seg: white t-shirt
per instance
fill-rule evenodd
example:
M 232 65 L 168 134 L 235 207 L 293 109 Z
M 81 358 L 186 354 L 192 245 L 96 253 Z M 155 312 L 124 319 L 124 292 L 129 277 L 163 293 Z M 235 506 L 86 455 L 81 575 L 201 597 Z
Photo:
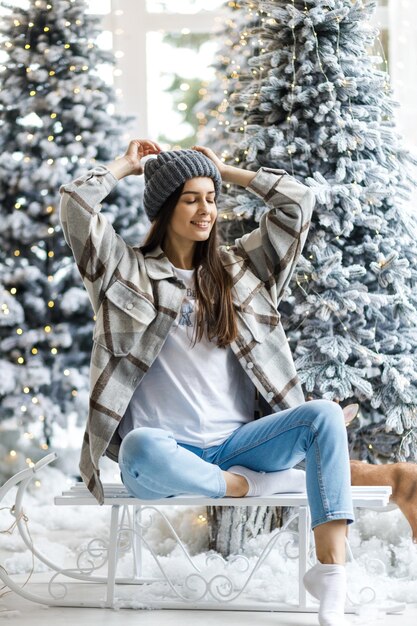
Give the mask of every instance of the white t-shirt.
M 126 413 L 119 426 L 119 433 L 122 438 L 133 428 L 142 426 L 157 427 L 172 431 L 177 441 L 204 448 L 220 444 L 233 432 L 242 425 L 253 420 L 255 401 L 255 386 L 246 374 L 230 347 L 220 349 L 215 342 L 208 341 L 206 335 L 192 347 L 196 317 L 196 294 L 194 284 L 194 270 L 181 269 L 173 267 L 174 271 L 187 287 L 181 309 L 159 354 L 133 394 Z

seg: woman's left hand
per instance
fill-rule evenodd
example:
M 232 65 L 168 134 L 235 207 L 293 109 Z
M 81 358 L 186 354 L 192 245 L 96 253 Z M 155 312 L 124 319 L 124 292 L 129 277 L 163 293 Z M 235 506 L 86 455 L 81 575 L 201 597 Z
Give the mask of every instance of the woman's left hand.
M 228 166 L 222 161 L 217 156 L 214 151 L 209 148 L 202 146 L 196 145 L 191 147 L 194 150 L 196 150 L 202 153 L 207 157 L 212 160 L 219 170 L 222 178 L 226 171 Z

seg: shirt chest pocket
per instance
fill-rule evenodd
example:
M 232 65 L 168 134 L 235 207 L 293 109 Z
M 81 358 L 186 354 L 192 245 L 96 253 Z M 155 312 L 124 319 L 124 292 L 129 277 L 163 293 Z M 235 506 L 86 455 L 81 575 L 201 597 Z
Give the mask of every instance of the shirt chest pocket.
M 157 316 L 157 310 L 147 297 L 135 291 L 116 279 L 108 289 L 98 311 L 93 336 L 94 341 L 104 347 L 116 356 L 124 356 L 132 352 L 137 354 L 143 347 L 143 334 Z
M 260 343 L 280 324 L 280 314 L 264 296 L 262 287 L 264 283 L 259 283 L 255 288 L 252 286 L 239 289 L 238 297 L 234 298 L 234 302 L 235 308 L 238 318 L 242 323 L 240 326 L 244 336 L 248 340 L 251 336 L 256 342 Z

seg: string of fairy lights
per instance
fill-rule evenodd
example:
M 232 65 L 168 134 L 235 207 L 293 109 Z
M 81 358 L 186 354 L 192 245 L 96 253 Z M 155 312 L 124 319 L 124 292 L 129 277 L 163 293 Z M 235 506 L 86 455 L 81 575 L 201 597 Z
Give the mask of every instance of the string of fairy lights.
M 377 320 L 376 317 L 373 329 L 374 345 L 373 350 L 360 344 L 342 319 L 334 309 L 332 313 L 338 320 L 344 332 L 349 335 L 352 345 L 364 356 L 368 357 L 373 363 L 378 364 L 386 363 L 390 360 L 388 355 L 382 355 L 376 342 Z M 382 42 L 378 33 L 376 38 L 383 58 L 385 77 L 384 86 L 384 90 L 387 94 L 390 92 L 388 60 L 387 60 Z M 303 279 L 308 285 L 308 291 L 306 291 L 301 283 L 299 274 L 296 274 L 296 283 L 298 287 L 303 293 L 306 299 L 311 292 L 316 296 L 324 303 L 323 299 L 320 295 L 312 286 L 307 274 L 303 274 Z M 311 27 L 315 38 L 317 57 L 320 69 L 329 85 L 333 86 L 329 81 L 320 58 L 318 36 L 313 24 L 311 22 Z M 341 19 L 337 15 L 336 20 L 338 28 L 336 50 L 337 61 L 340 67 L 340 25 Z M 405 445 L 405 441 L 410 438 L 410 431 L 407 429 L 401 440 L 400 449 Z M 391 264 L 391 260 L 384 259 L 378 262 L 380 268 L 387 267 Z M 349 112 L 353 121 L 355 120 L 353 113 L 351 98 L 348 92 Z M 371 212 L 375 213 L 373 205 L 372 198 L 369 198 L 368 202 Z M 330 241 L 339 240 L 344 235 L 343 231 Z M 342 80 L 342 85 L 346 86 L 349 82 L 345 75 Z M 360 1 L 355 5 L 363 10 L 363 3 Z M 341 127 L 344 127 L 344 122 L 340 117 L 338 121 Z M 308 14 L 308 7 L 304 3 L 304 12 Z M 359 150 L 356 142 L 356 147 L 355 156 L 358 156 Z M 374 233 L 379 237 L 380 233 L 377 228 Z M 412 414 L 416 414 L 416 408 L 411 408 Z M 389 155 L 390 160 L 396 161 L 393 156 Z M 357 187 L 358 181 L 354 180 L 353 184 Z M 368 448 L 372 450 L 372 444 L 368 444 Z M 348 155 L 351 156 L 352 152 L 348 150 Z M 353 215 L 356 215 L 357 211 L 352 211 Z M 387 117 L 387 122 L 391 119 Z M 310 255 L 310 259 L 315 258 Z M 294 6 L 294 0 L 292 2 Z
M 294 25 L 291 20 L 291 26 L 293 45 L 290 55 L 292 67 L 292 75 L 291 92 L 289 96 L 290 107 L 287 117 L 290 128 L 293 121 L 292 114 L 294 102 L 294 93 L 296 86 L 296 73 L 295 62 L 297 58 L 297 42 Z M 227 96 L 229 89 L 224 89 L 225 96 L 218 107 L 210 111 L 211 115 L 217 118 L 217 126 L 227 125 L 231 124 L 224 115 L 230 106 Z M 316 44 L 315 49 L 319 67 L 325 79 L 327 87 L 335 99 L 334 85 L 329 80 L 320 57 L 320 49 L 318 36 L 314 25 L 310 19 L 310 25 Z M 258 77 L 258 86 L 255 90 L 251 104 L 243 103 L 244 108 L 250 109 L 258 97 L 263 77 L 264 67 L 260 66 L 260 73 Z M 341 17 L 335 17 L 338 27 L 336 50 L 337 54 L 337 60 L 340 67 L 340 27 Z M 249 3 L 246 14 L 250 17 L 254 15 L 260 16 L 261 12 L 257 11 L 255 4 Z M 234 47 L 247 47 L 247 31 L 243 31 L 240 36 L 240 40 Z M 221 78 L 227 83 L 231 78 L 235 79 L 239 77 L 238 71 L 241 67 L 237 66 L 236 70 L 231 71 L 230 77 L 226 75 Z M 266 13 L 260 19 L 261 23 L 277 23 L 270 13 Z M 383 60 L 387 77 L 388 79 L 388 64 L 379 35 L 377 39 L 383 53 Z M 294 149 L 290 144 L 287 149 L 292 173 L 294 175 L 294 168 L 292 156 Z M 349 105 L 348 109 L 353 122 L 355 120 L 350 95 L 347 94 Z M 247 121 L 245 119 L 239 129 L 241 133 L 246 134 Z M 339 114 L 337 122 L 342 128 L 346 126 L 345 120 Z M 233 20 L 229 20 L 228 25 L 231 30 L 236 29 L 237 25 Z M 233 8 L 241 8 L 238 2 L 232 1 L 227 4 Z M 350 83 L 345 75 L 340 83 L 345 86 Z M 228 150 L 224 150 L 221 155 L 223 161 L 227 159 Z M 387 79 L 384 85 L 385 92 L 389 92 L 389 83 Z M 373 205 L 372 198 L 368 198 L 367 202 L 373 212 Z M 335 235 L 334 240 L 338 240 L 344 234 L 342 230 L 339 234 Z M 354 155 L 358 156 L 358 142 L 355 141 L 355 151 Z M 304 2 L 304 13 L 308 15 L 309 9 Z M 363 3 L 359 0 L 356 7 L 363 8 Z M 211 131 L 216 133 L 218 129 L 214 126 Z M 352 156 L 352 151 L 347 149 L 348 156 Z M 235 162 L 240 163 L 239 157 L 235 157 Z M 356 178 L 352 184 L 358 187 Z M 257 44 L 262 45 L 263 41 L 259 39 Z M 295 11 L 295 0 L 291 1 Z M 257 71 L 253 69 L 252 74 L 256 76 Z M 375 229 L 375 234 L 379 235 L 379 230 Z M 266 52 L 261 47 L 261 53 Z M 292 129 L 294 139 L 294 125 Z M 244 154 L 249 153 L 245 149 Z M 353 211 L 354 216 L 357 211 Z M 226 214 L 225 219 L 229 219 Z M 385 262 L 381 262 L 382 267 Z
M 32 32 L 36 25 L 32 20 L 24 24 L 21 18 L 16 17 L 11 20 L 16 31 L 11 31 L 8 39 L 0 44 L 8 55 L 12 57 L 14 48 L 22 48 L 27 51 L 32 51 Z M 53 110 L 49 113 L 44 112 L 44 121 L 48 118 L 57 132 L 53 130 L 47 136 L 47 142 L 53 142 L 57 140 L 56 134 L 64 130 L 57 110 Z M 34 99 L 41 94 L 36 86 L 30 79 L 31 75 L 39 66 L 30 60 L 25 65 L 28 88 L 28 97 Z M 46 259 L 52 260 L 55 255 L 51 239 L 56 231 L 52 223 L 47 226 L 48 239 L 43 240 L 46 244 Z M 69 58 L 67 70 L 74 75 L 87 72 L 91 69 L 88 63 L 75 63 Z M 36 393 L 26 384 L 22 389 L 23 393 L 28 396 L 28 402 L 40 408 L 41 403 Z M 48 66 L 48 77 L 52 80 L 56 77 L 57 69 L 52 61 L 48 61 L 49 46 L 43 50 L 46 66 Z M 52 11 L 53 6 L 45 0 L 36 0 L 33 6 L 43 12 L 47 22 L 48 12 Z M 20 211 L 25 209 L 27 202 L 22 193 L 16 200 L 13 206 L 14 210 Z M 9 316 L 12 312 L 6 298 L 0 307 L 0 315 Z M 25 366 L 28 362 L 24 355 L 21 351 L 14 361 L 17 366 Z M 72 49 L 72 41 L 65 41 L 61 44 L 54 42 L 54 46 L 61 45 L 63 50 L 68 54 Z M 80 27 L 84 24 L 82 19 L 75 19 L 73 23 L 68 18 L 65 22 L 65 27 L 75 26 Z M 42 327 L 46 338 L 54 331 L 52 323 L 48 322 Z M 51 204 L 46 205 L 44 215 L 52 217 L 56 210 L 55 206 Z M 26 136 L 29 152 L 36 136 L 32 132 L 28 132 Z M 15 285 L 5 292 L 8 298 L 18 296 L 18 290 Z M 53 19 L 50 24 L 46 23 L 43 28 L 43 33 L 53 35 Z M 18 458 L 19 454 L 17 450 L 11 449 L 8 454 L 8 458 L 12 462 Z M 29 409 L 28 403 L 23 403 L 20 408 L 22 420 Z M 90 38 L 87 42 L 87 49 L 91 50 L 98 47 L 97 43 Z M 30 348 L 30 352 L 33 357 L 40 354 L 40 348 L 34 345 Z M 29 154 L 24 154 L 19 156 L 25 164 L 31 162 L 32 158 Z M 24 439 L 31 440 L 36 436 L 28 429 L 23 435 Z M 81 92 L 81 86 L 75 82 L 72 91 L 75 96 Z M 17 260 L 23 252 L 18 247 L 13 250 L 12 254 Z M 54 358 L 60 351 L 53 344 L 50 348 L 50 353 Z M 55 301 L 53 297 L 47 301 L 48 310 L 52 310 L 55 306 Z M 18 336 L 22 336 L 26 330 L 20 324 L 15 331 Z M 83 138 L 82 133 L 75 133 L 74 142 L 81 142 Z M 17 36 L 21 31 L 21 26 L 26 26 L 26 33 L 23 39 Z M 45 416 L 40 409 L 37 420 L 41 423 L 45 421 Z M 55 158 L 49 158 L 44 161 L 51 167 L 55 164 Z M 28 456 L 25 460 L 29 468 L 34 466 L 32 459 Z M 45 450 L 49 449 L 48 442 L 40 443 L 40 449 Z M 66 368 L 62 372 L 64 377 L 69 377 L 71 373 L 70 369 Z M 53 273 L 48 273 L 47 282 L 54 283 Z M 39 246 L 33 245 L 30 250 L 35 253 L 39 252 Z M 79 157 L 78 161 L 81 165 L 87 162 L 85 157 Z M 73 388 L 70 392 L 73 397 L 78 395 L 77 389 Z M 119 88 L 115 90 L 118 97 L 122 97 L 123 93 Z M 117 77 L 122 71 L 117 67 L 113 72 Z M 0 72 L 7 71 L 6 65 L 0 65 Z M 123 30 L 119 28 L 115 34 L 119 36 L 123 34 Z M 47 190 L 40 190 L 41 197 L 47 195 Z M 113 12 L 119 16 L 123 11 L 119 9 Z M 16 32 L 17 45 L 12 41 Z M 40 481 L 34 481 L 35 486 L 40 487 Z M 86 89 L 87 94 L 92 89 Z M 72 4 L 76 0 L 69 0 Z M 41 51 L 35 50 L 38 55 Z M 116 57 L 121 56 L 116 53 Z M 18 155 L 16 160 L 20 160 Z
M 362 354 L 372 358 L 374 362 L 381 363 L 387 360 L 386 356 L 384 357 L 380 354 L 378 346 L 374 342 L 374 351 L 364 347 L 354 337 L 336 311 L 332 311 L 340 323 L 343 330 L 348 333 L 353 344 Z M 335 97 L 333 84 L 329 80 L 320 57 L 320 47 L 317 33 L 312 22 L 310 24 L 315 40 L 315 47 L 319 66 L 321 71 L 327 82 L 328 87 Z M 388 63 L 379 34 L 376 38 L 383 56 L 383 61 L 385 68 L 385 76 L 384 89 L 387 94 L 390 90 L 390 86 L 388 81 L 389 73 Z M 339 67 L 341 67 L 340 50 L 340 26 L 341 18 L 336 15 L 337 31 L 336 56 Z M 317 291 L 312 288 L 308 275 L 304 274 L 303 278 L 308 284 L 310 292 L 321 298 Z M 355 119 L 353 112 L 351 98 L 349 93 L 347 94 L 349 105 L 348 109 L 353 122 Z M 296 278 L 297 285 L 304 293 L 307 297 L 308 293 L 302 287 L 299 274 Z M 342 232 L 329 241 L 338 240 L 346 233 Z M 355 140 L 355 156 L 359 157 L 359 151 L 357 142 Z M 345 123 L 340 115 L 338 120 L 339 126 L 344 127 Z M 378 262 L 381 268 L 389 264 L 386 260 Z M 349 82 L 345 75 L 342 80 L 342 85 L 346 86 Z M 364 8 L 363 2 L 357 1 L 356 7 L 362 9 Z M 370 210 L 374 213 L 372 199 L 369 199 Z M 377 320 L 375 320 L 375 325 L 373 331 L 374 337 L 376 336 Z M 305 2 L 304 5 L 304 13 L 307 14 L 309 10 Z M 377 228 L 374 233 L 379 236 L 380 232 Z M 357 187 L 358 185 L 356 178 L 353 183 Z M 352 152 L 348 150 L 348 155 L 352 157 Z M 357 211 L 353 210 L 351 214 L 356 215 Z M 294 0 L 291 1 L 295 9 Z M 310 259 L 315 258 L 310 255 Z M 293 60 L 295 56 L 293 53 Z
M 296 80 L 297 42 L 296 30 L 293 20 L 289 19 L 292 38 L 292 48 L 289 52 L 292 79 L 288 96 L 289 108 L 286 119 L 288 123 L 287 149 L 292 173 L 294 176 L 294 167 L 293 158 L 294 148 L 291 143 L 295 136 L 297 120 L 293 118 L 293 113 L 295 100 Z M 377 364 L 385 363 L 389 360 L 387 355 L 382 355 L 376 342 L 377 330 L 377 321 L 376 317 L 373 329 L 374 349 L 362 346 L 352 334 L 337 311 L 333 311 L 343 330 L 349 335 L 353 345 L 362 354 Z M 221 126 L 230 124 L 229 120 L 225 119 L 230 105 L 227 95 L 231 90 L 226 88 L 230 79 L 238 79 L 240 67 L 238 66 L 230 74 L 222 76 L 225 86 L 222 104 L 210 114 L 217 118 L 217 127 L 213 125 L 212 132 L 216 133 Z M 308 24 L 315 41 L 315 50 L 318 66 L 328 88 L 330 96 L 335 103 L 337 95 L 333 84 L 327 75 L 320 53 L 319 38 L 312 19 L 308 19 Z M 277 23 L 270 13 L 263 13 L 257 10 L 255 3 L 241 3 L 229 1 L 229 6 L 246 13 L 246 19 L 250 20 L 254 15 L 260 17 L 260 22 L 272 25 Z M 312 286 L 311 276 L 304 272 L 295 275 L 297 286 L 302 292 L 306 299 L 311 292 L 325 304 L 324 299 Z M 250 104 L 243 103 L 244 110 L 243 117 L 251 111 L 257 104 L 265 69 L 262 63 L 259 67 L 260 71 L 256 87 L 252 82 L 253 97 Z M 378 31 L 376 38 L 381 54 L 384 67 L 384 82 L 383 87 L 386 94 L 390 93 L 389 71 L 388 62 L 380 36 Z M 339 15 L 335 15 L 334 19 L 337 26 L 336 47 L 336 57 L 338 65 L 342 68 L 340 50 L 341 26 L 342 19 Z M 357 136 L 353 142 L 353 150 L 348 146 L 347 155 L 357 161 L 359 157 L 361 138 Z M 246 28 L 240 35 L 239 41 L 235 43 L 234 48 L 238 49 L 247 47 L 248 33 Z M 352 127 L 356 121 L 353 109 L 350 93 L 347 91 L 348 111 Z M 378 261 L 379 268 L 386 269 L 392 264 L 392 259 L 383 258 Z M 375 214 L 373 198 L 367 195 L 363 200 L 368 206 L 371 213 Z M 354 176 L 353 184 L 357 198 L 359 193 L 363 194 L 364 188 L 358 184 L 358 179 Z M 334 107 L 333 112 L 337 117 L 337 123 L 342 128 L 346 127 L 346 122 Z M 340 240 L 347 233 L 343 230 L 328 241 L 331 242 Z M 340 80 L 341 86 L 350 86 L 350 78 L 345 75 Z M 238 129 L 245 136 L 247 129 L 247 123 L 245 118 Z M 232 32 L 238 30 L 236 21 L 230 20 L 227 24 Z M 355 10 L 364 8 L 363 0 L 358 0 L 355 4 Z M 229 152 L 225 149 L 221 155 L 223 162 L 227 159 Z M 308 18 L 309 8 L 304 1 L 304 14 Z M 387 156 L 394 164 L 398 164 L 397 159 L 392 155 Z M 296 12 L 295 0 L 291 0 L 294 16 Z M 379 239 L 380 231 L 376 227 L 375 236 Z M 237 156 L 234 160 L 238 164 L 241 160 Z M 258 39 L 258 44 L 262 47 L 262 40 Z M 352 210 L 353 215 L 357 214 L 358 210 Z M 309 255 L 310 260 L 314 259 L 314 255 Z M 390 117 L 386 115 L 386 121 L 390 121 Z M 265 49 L 261 47 L 260 52 L 264 53 Z M 228 219 L 228 215 L 223 215 L 224 219 Z M 246 149 L 243 154 L 249 154 Z M 417 409 L 412 409 L 415 414 Z M 306 316 L 311 312 L 307 311 Z
M 297 39 L 295 26 L 291 21 L 292 47 L 290 53 L 292 78 L 289 97 L 289 108 L 287 116 L 288 127 L 295 137 L 295 121 L 293 117 L 295 99 L 296 81 Z M 251 102 L 243 104 L 247 114 L 254 108 L 259 97 L 262 84 L 267 70 L 263 64 L 257 69 L 253 69 L 254 87 Z M 217 126 L 229 125 L 229 120 L 225 119 L 227 110 L 230 106 L 228 98 L 230 90 L 225 88 L 222 103 L 210 113 L 217 118 Z M 315 40 L 317 60 L 321 72 L 331 92 L 335 98 L 334 86 L 328 79 L 320 54 L 319 40 L 314 24 L 310 22 L 310 28 Z M 243 49 L 256 43 L 262 55 L 266 51 L 262 38 L 258 38 L 255 42 L 250 37 L 250 31 L 246 29 L 241 32 L 237 47 Z M 277 23 L 270 13 L 259 11 L 255 3 L 248 3 L 247 8 L 248 18 L 258 17 L 261 23 Z M 296 283 L 306 297 L 310 292 L 321 297 L 312 287 L 309 274 L 296 275 Z M 390 89 L 388 78 L 388 63 L 380 37 L 376 36 L 383 58 L 387 79 L 383 88 L 388 93 Z M 70 62 L 68 68 L 70 72 L 86 72 L 90 69 L 88 63 L 80 65 Z M 337 60 L 340 66 L 340 17 L 334 17 L 338 27 L 337 35 L 336 50 Z M 24 50 L 31 50 L 30 38 L 34 23 L 28 22 Z M 223 79 L 226 83 L 239 78 L 240 65 L 236 65 L 229 77 L 225 75 Z M 370 351 L 374 358 L 382 358 L 375 343 L 375 352 L 359 345 L 362 353 L 370 356 Z M 25 198 L 21 196 L 14 203 L 14 210 L 19 211 L 25 208 Z M 36 0 L 35 6 L 50 11 L 53 6 L 44 0 Z M 295 149 L 289 144 L 288 153 L 293 175 L 294 174 L 293 155 Z M 49 115 L 54 124 L 59 124 L 59 113 L 53 109 Z M 248 123 L 244 116 L 238 131 L 246 135 Z M 5 301 L 1 306 L 1 314 L 6 316 L 10 314 L 9 305 Z M 52 216 L 57 209 L 49 203 L 45 209 L 46 216 Z M 11 52 L 14 44 L 9 39 L 2 44 L 7 52 Z M 31 85 L 28 94 L 30 98 L 34 98 L 39 94 L 35 86 Z M 46 336 L 53 332 L 53 324 L 47 323 L 43 328 Z M 347 150 L 348 155 L 358 157 L 360 148 L 356 141 L 355 151 Z M 16 365 L 26 365 L 25 355 L 20 354 L 16 360 Z M 349 105 L 348 110 L 354 122 L 351 96 L 347 93 Z M 46 232 L 52 237 L 56 231 L 51 222 Z M 63 50 L 71 51 L 71 41 L 62 43 Z M 49 67 L 48 74 L 52 80 L 56 75 L 56 69 Z M 47 142 L 55 142 L 56 136 L 52 131 L 47 137 Z M 47 257 L 52 260 L 54 256 L 54 249 L 46 249 Z M 30 400 L 33 405 L 39 405 L 39 400 L 35 393 Z M 25 69 L 28 78 L 34 69 L 29 63 Z M 371 212 L 375 211 L 371 197 L 366 200 Z M 18 292 L 16 287 L 11 287 L 8 293 L 12 296 L 16 296 Z M 34 345 L 30 351 L 33 356 L 39 354 L 39 349 Z M 80 85 L 75 85 L 72 90 L 75 95 L 80 94 Z M 97 44 L 89 39 L 87 45 L 88 49 L 93 49 Z M 13 256 L 17 258 L 21 255 L 21 250 L 17 247 L 13 252 Z M 52 297 L 47 304 L 50 310 L 54 308 L 55 302 Z M 228 5 L 233 8 L 241 8 L 238 2 L 232 1 Z M 33 133 L 27 133 L 28 146 L 34 139 Z M 343 321 L 339 319 L 343 329 L 354 339 Z M 20 325 L 15 331 L 20 337 L 25 331 Z M 52 345 L 50 352 L 54 357 L 58 352 L 58 348 Z M 29 397 L 31 393 L 30 387 L 25 386 L 22 391 Z M 34 437 L 33 433 L 27 431 L 23 436 L 29 440 Z M 17 29 L 22 25 L 16 17 L 12 22 Z M 78 134 L 73 137 L 77 143 L 83 140 L 82 134 Z M 337 121 L 341 127 L 345 127 L 345 122 L 340 115 Z M 51 25 L 46 24 L 43 29 L 46 34 L 51 31 Z M 342 85 L 349 85 L 349 78 L 343 76 Z M 331 240 L 338 240 L 344 235 L 343 230 Z M 48 158 L 45 163 L 53 167 L 54 159 Z M 9 454 L 12 459 L 19 453 L 12 449 Z M 24 154 L 23 162 L 31 162 L 31 157 Z M 53 274 L 48 274 L 47 279 L 51 284 L 54 280 Z M 21 409 L 22 415 L 27 411 L 27 406 L 22 404 Z M 34 462 L 27 457 L 26 462 L 31 468 Z M 199 114 L 199 122 L 203 123 L 205 114 Z M 227 150 L 220 155 L 225 161 L 228 154 Z M 75 26 L 82 26 L 82 20 L 76 19 Z M 62 375 L 69 376 L 71 370 L 65 369 Z M 41 413 L 38 418 L 41 423 L 46 418 Z M 358 0 L 356 6 L 363 9 L 363 3 Z M 122 96 L 122 89 L 116 89 L 117 96 Z M 304 2 L 304 11 L 307 16 L 309 10 Z M 385 260 L 381 260 L 379 264 L 381 268 L 385 266 Z M 72 388 L 71 395 L 76 396 L 78 391 Z M 47 450 L 49 445 L 42 443 L 41 448 Z M 81 157 L 78 161 L 82 164 L 87 161 Z M 122 35 L 124 30 L 118 29 L 117 35 Z M 120 75 L 121 69 L 116 69 L 114 74 Z M 393 155 L 387 155 L 393 161 L 397 161 Z M 71 22 L 67 20 L 65 26 L 71 26 Z M 230 19 L 230 26 L 237 25 Z M 235 157 L 235 162 L 240 163 L 239 157 Z M 353 185 L 358 186 L 358 181 L 354 180 Z M 294 9 L 296 0 L 291 0 Z M 122 10 L 117 10 L 114 14 L 120 14 Z M 379 230 L 375 230 L 375 234 L 380 235 Z M 47 47 L 43 54 L 49 53 Z M 212 132 L 216 132 L 217 128 L 213 127 Z M 374 335 L 377 327 L 375 322 Z

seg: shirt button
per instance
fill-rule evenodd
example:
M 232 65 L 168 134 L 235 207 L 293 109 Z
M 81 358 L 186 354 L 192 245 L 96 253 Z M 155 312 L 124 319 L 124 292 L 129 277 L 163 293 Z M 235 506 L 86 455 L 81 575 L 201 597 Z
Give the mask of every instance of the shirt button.
M 252 363 L 254 362 L 248 362 L 247 364 L 247 368 L 252 369 L 254 364 Z
M 130 303 L 126 304 L 126 308 L 130 310 L 131 309 L 132 309 L 134 305 L 132 304 L 134 303 L 128 302 Z

